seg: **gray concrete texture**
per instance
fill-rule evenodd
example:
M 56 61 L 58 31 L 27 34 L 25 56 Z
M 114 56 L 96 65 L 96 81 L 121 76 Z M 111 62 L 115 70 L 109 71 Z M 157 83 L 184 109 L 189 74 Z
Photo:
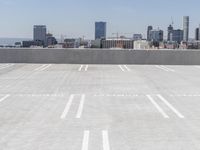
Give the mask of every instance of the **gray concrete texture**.
M 200 65 L 200 51 L 196 50 L 122 50 L 90 49 L 0 49 L 0 63 L 47 63 L 70 64 L 149 64 L 170 65 Z
M 173 66 L 141 65 L 98 65 L 44 64 L 0 64 L 0 150 L 200 150 L 200 105 L 199 101 L 200 95 L 200 66 Z

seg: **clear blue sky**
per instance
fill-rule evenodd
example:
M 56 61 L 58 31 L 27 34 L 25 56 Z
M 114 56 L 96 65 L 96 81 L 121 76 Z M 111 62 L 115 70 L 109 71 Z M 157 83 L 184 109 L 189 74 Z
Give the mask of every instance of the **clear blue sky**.
M 60 33 L 68 36 L 66 37 L 80 37 L 84 35 L 87 39 L 94 38 L 94 21 L 107 21 L 107 33 L 110 37 L 112 32 L 131 33 L 139 33 L 146 34 L 146 27 L 149 25 L 153 25 L 155 29 L 159 27 L 165 31 L 171 21 L 171 17 L 173 17 L 175 28 L 182 28 L 182 15 L 190 15 L 190 36 L 193 37 L 195 27 L 197 27 L 200 22 L 200 0 L 97 0 L 27 0 L 0 0 L 0 37 L 32 37 L 32 28 L 34 24 L 43 24 L 47 25 L 49 31 L 59 38 Z

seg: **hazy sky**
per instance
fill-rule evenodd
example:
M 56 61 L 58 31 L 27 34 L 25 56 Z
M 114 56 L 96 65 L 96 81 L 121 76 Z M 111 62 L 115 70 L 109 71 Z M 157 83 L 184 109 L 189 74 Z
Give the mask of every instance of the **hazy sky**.
M 182 15 L 190 15 L 190 36 L 194 38 L 194 30 L 200 22 L 200 0 L 97 0 L 27 0 L 0 0 L 0 37 L 25 37 L 32 38 L 32 29 L 34 24 L 43 24 L 47 25 L 49 31 L 59 38 L 62 33 L 68 37 L 79 37 L 84 36 L 89 39 L 94 38 L 94 21 L 107 21 L 107 35 L 111 37 L 113 32 L 128 33 L 141 33 L 146 35 L 146 29 L 148 25 L 152 25 L 156 28 L 164 29 L 166 36 L 166 28 L 171 22 L 171 17 L 174 19 L 174 28 L 182 28 Z M 126 36 L 130 36 L 127 33 Z

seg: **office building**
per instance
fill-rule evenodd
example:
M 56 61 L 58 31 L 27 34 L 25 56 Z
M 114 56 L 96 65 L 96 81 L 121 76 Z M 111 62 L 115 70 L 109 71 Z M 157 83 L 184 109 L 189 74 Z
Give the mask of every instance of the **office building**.
M 178 29 L 176 30 L 172 30 L 172 32 L 170 36 L 170 41 L 176 42 L 180 44 L 183 40 L 183 30 Z
M 147 41 L 151 41 L 150 36 L 150 31 L 154 29 L 153 28 L 152 26 L 148 26 L 147 29 Z
M 199 41 L 200 33 L 199 32 L 199 28 L 196 28 L 195 31 L 195 40 L 198 41 Z
M 142 40 L 142 34 L 133 34 L 133 40 L 135 41 Z
M 34 25 L 33 33 L 33 37 L 34 41 L 39 41 L 43 42 L 44 47 L 46 44 L 46 36 L 47 30 L 45 25 Z
M 160 42 L 163 41 L 163 37 L 164 33 L 163 31 L 158 29 L 159 30 L 151 30 L 149 34 L 150 41 L 156 42 Z
M 168 30 L 167 41 L 174 42 L 176 42 L 180 44 L 181 42 L 182 40 L 183 42 L 183 30 L 178 29 L 176 30 L 175 31 L 172 25 L 169 25 Z
M 167 41 L 170 41 L 170 37 L 172 32 L 173 32 L 173 26 L 171 25 L 169 25 L 168 30 Z
M 53 35 L 49 33 L 47 34 L 46 35 L 46 46 L 52 46 L 57 44 L 57 41 L 55 37 L 53 37 Z
M 183 19 L 183 41 L 187 42 L 189 38 L 189 16 L 184 16 Z
M 106 39 L 106 22 L 95 22 L 95 40 L 98 39 Z

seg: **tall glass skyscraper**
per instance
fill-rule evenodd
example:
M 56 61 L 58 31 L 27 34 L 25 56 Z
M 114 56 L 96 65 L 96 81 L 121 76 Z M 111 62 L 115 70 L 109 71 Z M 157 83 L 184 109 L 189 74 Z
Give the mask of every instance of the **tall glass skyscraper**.
M 95 40 L 98 39 L 105 39 L 106 37 L 106 22 L 95 22 Z
M 45 25 L 34 25 L 33 34 L 34 41 L 41 41 L 45 43 L 46 41 L 46 36 L 47 30 Z
M 150 41 L 151 39 L 150 35 L 150 31 L 154 29 L 153 28 L 152 26 L 148 26 L 147 29 L 147 41 Z
M 183 19 L 183 41 L 187 42 L 189 38 L 189 16 L 184 16 Z

